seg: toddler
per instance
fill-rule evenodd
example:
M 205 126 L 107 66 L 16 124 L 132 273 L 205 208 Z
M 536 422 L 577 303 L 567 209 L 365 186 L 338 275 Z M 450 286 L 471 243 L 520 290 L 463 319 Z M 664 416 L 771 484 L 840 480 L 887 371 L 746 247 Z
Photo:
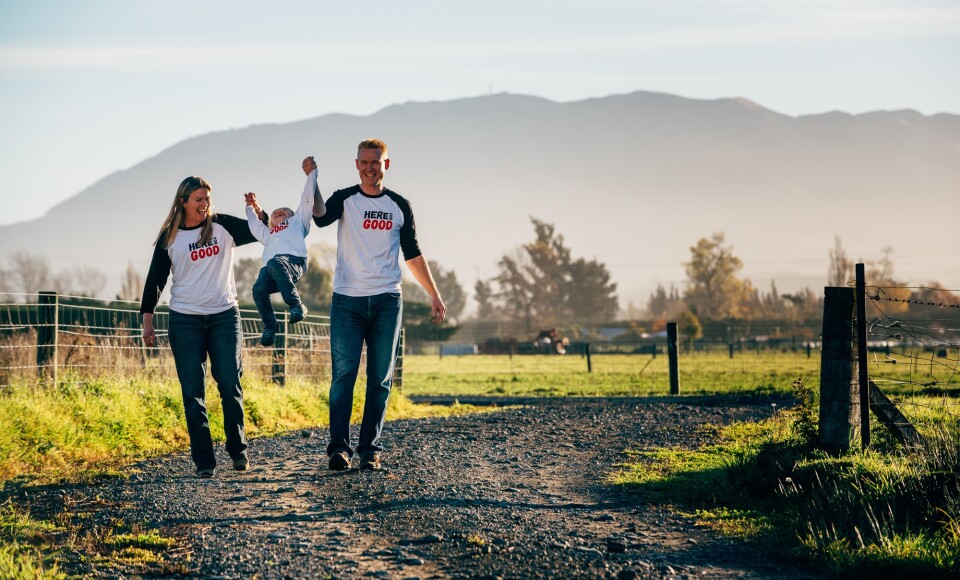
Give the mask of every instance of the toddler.
M 295 286 L 305 272 L 307 256 L 305 237 L 309 232 L 318 172 L 314 170 L 308 174 L 299 206 L 296 212 L 286 207 L 275 209 L 268 218 L 257 202 L 256 193 L 245 193 L 247 221 L 250 231 L 264 246 L 262 260 L 264 264 L 253 287 L 253 297 L 263 323 L 263 330 L 260 340 L 261 346 L 269 346 L 274 343 L 277 321 L 270 299 L 271 294 L 279 292 L 283 300 L 290 308 L 289 323 L 302 321 L 308 310 L 302 302 Z

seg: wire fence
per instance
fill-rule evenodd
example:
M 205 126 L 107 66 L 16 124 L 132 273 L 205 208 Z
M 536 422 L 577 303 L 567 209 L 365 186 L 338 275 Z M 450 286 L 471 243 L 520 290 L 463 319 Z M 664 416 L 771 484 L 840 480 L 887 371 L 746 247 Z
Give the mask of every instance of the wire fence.
M 71 373 L 88 379 L 108 375 L 176 376 L 167 336 L 168 313 L 161 307 L 153 317 L 158 339 L 156 347 L 146 347 L 142 340 L 142 319 L 137 302 L 109 301 L 48 293 L 33 295 L 0 293 L 0 387 Z M 469 374 L 478 376 L 553 375 L 555 383 L 583 373 L 617 375 L 634 385 L 669 389 L 666 337 L 655 336 L 633 341 L 577 341 L 565 345 L 565 355 L 558 355 L 556 349 L 530 344 L 499 345 L 492 353 L 489 345 L 456 345 L 436 343 L 412 343 L 399 348 L 394 385 L 404 387 L 404 352 L 422 355 L 411 358 L 408 381 L 415 381 L 427 374 L 441 373 L 455 381 Z M 684 391 L 717 391 L 764 388 L 787 390 L 791 382 L 801 376 L 812 386 L 817 385 L 820 344 L 814 339 L 773 335 L 732 340 L 685 340 L 680 343 L 680 377 Z M 330 380 L 330 318 L 311 314 L 295 325 L 286 325 L 281 315 L 280 332 L 273 347 L 259 347 L 261 324 L 257 311 L 241 308 L 244 373 L 280 383 L 294 377 L 320 381 Z M 428 362 L 434 356 L 446 363 L 438 366 Z
M 867 286 L 866 297 L 872 306 L 867 322 L 869 376 L 884 392 L 892 393 L 899 408 L 908 417 L 924 410 L 942 411 L 960 420 L 960 298 L 954 290 L 921 287 Z M 934 299 L 914 298 L 925 294 L 934 294 Z M 936 405 L 929 403 L 933 399 L 939 399 Z
M 142 320 L 138 302 L 108 301 L 49 293 L 34 295 L 0 293 L 0 387 L 45 378 L 56 377 L 58 373 L 69 372 L 88 378 L 139 373 L 147 376 L 176 374 L 168 339 L 168 312 L 162 308 L 157 310 L 153 321 L 158 335 L 156 347 L 148 347 L 142 341 Z M 262 325 L 258 313 L 251 309 L 240 309 L 244 371 L 282 384 L 288 378 L 330 379 L 330 349 L 329 318 L 310 314 L 302 321 L 293 325 L 286 324 L 286 315 L 280 316 L 277 340 L 272 347 L 259 346 Z
M 427 388 L 430 394 L 437 394 L 444 388 L 440 380 L 449 381 L 451 389 L 470 389 L 471 393 L 505 393 L 540 380 L 544 391 L 626 395 L 669 394 L 671 390 L 669 345 L 667 336 L 652 336 L 637 340 L 607 340 L 577 341 L 565 343 L 562 355 L 550 345 L 538 345 L 533 341 L 526 343 L 488 341 L 480 344 L 456 344 L 408 342 L 406 351 L 409 358 L 407 384 L 413 393 Z M 704 339 L 680 341 L 676 350 L 680 394 L 697 394 L 743 392 L 765 392 L 790 393 L 796 380 L 801 378 L 811 388 L 819 387 L 820 339 L 779 336 L 766 336 L 731 340 Z

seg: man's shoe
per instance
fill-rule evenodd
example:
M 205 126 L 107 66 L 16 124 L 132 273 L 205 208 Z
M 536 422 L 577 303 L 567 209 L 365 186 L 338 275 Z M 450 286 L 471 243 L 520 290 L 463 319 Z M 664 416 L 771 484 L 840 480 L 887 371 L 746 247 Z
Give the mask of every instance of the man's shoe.
M 366 452 L 361 455 L 360 465 L 359 466 L 360 470 L 380 470 L 382 466 L 381 465 L 380 452 Z
M 260 340 L 260 346 L 270 346 L 274 344 L 275 336 L 275 330 L 265 328 L 262 333 Z
M 204 469 L 197 469 L 197 476 L 204 479 L 211 478 L 215 475 L 215 468 L 206 468 Z
M 290 309 L 289 318 L 289 323 L 292 324 L 299 322 L 303 320 L 308 310 L 306 306 L 302 304 L 295 306 Z
M 329 457 L 329 469 L 331 470 L 340 471 L 350 469 L 350 458 L 346 452 L 339 452 Z
M 246 471 L 248 468 L 248 459 L 246 455 L 241 456 L 233 459 L 233 466 L 234 470 L 239 471 Z

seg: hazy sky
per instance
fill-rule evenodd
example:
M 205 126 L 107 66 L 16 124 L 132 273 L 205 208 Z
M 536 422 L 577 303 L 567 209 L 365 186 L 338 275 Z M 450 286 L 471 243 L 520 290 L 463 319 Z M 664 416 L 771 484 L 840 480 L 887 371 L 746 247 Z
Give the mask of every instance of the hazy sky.
M 402 2 L 197 0 L 132 1 L 128 0 L 0 0 L 0 194 L 6 211 L 0 224 L 32 219 L 111 172 L 130 167 L 185 138 L 217 130 L 298 120 L 335 112 L 365 115 L 397 102 L 453 99 L 505 91 L 565 101 L 644 90 L 708 99 L 743 96 L 781 113 L 799 115 L 838 110 L 854 113 L 911 108 L 926 114 L 960 111 L 960 3 L 955 0 L 677 0 L 503 1 L 407 0 Z

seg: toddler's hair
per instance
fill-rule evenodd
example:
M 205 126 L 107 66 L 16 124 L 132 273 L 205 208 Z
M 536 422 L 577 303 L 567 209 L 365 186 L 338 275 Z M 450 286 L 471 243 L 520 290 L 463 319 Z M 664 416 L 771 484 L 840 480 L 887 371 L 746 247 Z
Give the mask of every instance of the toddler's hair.
M 291 208 L 287 207 L 279 207 L 274 210 L 269 214 L 265 214 L 264 223 L 270 227 L 272 227 L 277 224 L 270 223 L 271 218 L 274 212 L 278 210 L 285 210 L 289 213 L 292 218 L 295 212 Z

